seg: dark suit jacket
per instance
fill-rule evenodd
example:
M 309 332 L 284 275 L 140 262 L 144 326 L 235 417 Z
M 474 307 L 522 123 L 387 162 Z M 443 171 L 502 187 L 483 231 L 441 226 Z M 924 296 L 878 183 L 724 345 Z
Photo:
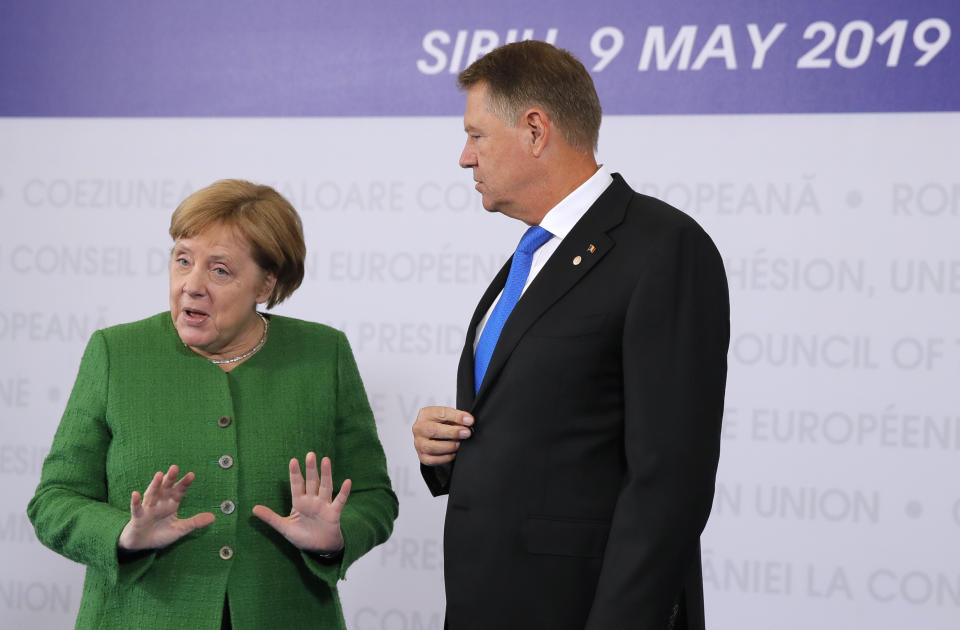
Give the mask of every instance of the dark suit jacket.
M 729 333 L 728 292 L 721 259 L 710 238 L 691 218 L 661 201 L 633 192 L 618 174 L 615 180 L 570 232 L 523 295 L 505 325 L 478 394 L 473 389 L 474 329 L 505 283 L 509 261 L 490 285 L 473 314 L 459 367 L 457 406 L 475 415 L 475 434 L 463 443 L 451 467 L 421 469 L 433 494 L 449 493 L 444 538 L 447 619 L 450 629 L 653 629 L 702 627 L 702 588 L 698 542 L 711 507 L 718 458 Z

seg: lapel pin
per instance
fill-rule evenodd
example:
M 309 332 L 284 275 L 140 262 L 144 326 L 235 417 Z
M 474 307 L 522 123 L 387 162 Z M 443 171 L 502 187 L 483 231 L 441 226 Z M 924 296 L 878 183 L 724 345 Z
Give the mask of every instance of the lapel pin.
M 591 243 L 587 249 L 588 252 L 592 254 L 596 252 L 596 246 L 592 244 Z
M 582 261 L 582 257 L 578 255 L 579 256 L 574 257 L 572 262 L 575 266 L 580 264 Z

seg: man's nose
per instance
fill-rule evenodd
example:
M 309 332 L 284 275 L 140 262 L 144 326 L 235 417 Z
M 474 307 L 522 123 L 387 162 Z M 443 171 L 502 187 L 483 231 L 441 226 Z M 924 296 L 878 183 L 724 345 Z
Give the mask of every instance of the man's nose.
M 475 152 L 468 145 L 464 147 L 459 160 L 459 165 L 463 168 L 471 168 L 477 165 L 476 156 Z

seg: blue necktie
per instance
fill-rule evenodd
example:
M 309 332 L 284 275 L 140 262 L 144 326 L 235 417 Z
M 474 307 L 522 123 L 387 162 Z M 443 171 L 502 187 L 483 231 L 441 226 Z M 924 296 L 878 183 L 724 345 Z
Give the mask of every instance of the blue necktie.
M 520 297 L 531 267 L 533 254 L 553 236 L 550 232 L 539 226 L 532 226 L 525 232 L 513 256 L 510 271 L 500 298 L 484 327 L 476 348 L 474 369 L 475 379 L 475 393 L 478 392 L 502 329 Z

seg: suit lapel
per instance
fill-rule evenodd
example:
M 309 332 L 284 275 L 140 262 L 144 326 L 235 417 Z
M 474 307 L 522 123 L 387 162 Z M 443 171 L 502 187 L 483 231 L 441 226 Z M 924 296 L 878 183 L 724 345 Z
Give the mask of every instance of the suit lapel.
M 479 405 L 495 383 L 507 360 L 530 326 L 551 306 L 583 278 L 616 244 L 606 233 L 622 221 L 626 207 L 633 193 L 618 174 L 614 174 L 614 181 L 588 210 L 563 240 L 520 299 L 503 327 L 480 389 L 472 403 L 473 408 Z M 472 398 L 473 368 L 472 341 L 476 325 L 504 284 L 510 267 L 508 263 L 487 291 L 478 307 L 479 317 L 475 314 L 468 333 L 469 349 L 465 348 L 461 364 L 468 358 L 470 363 L 468 387 Z M 458 382 L 458 388 L 465 386 L 462 377 Z M 579 264 L 572 262 L 579 256 Z

